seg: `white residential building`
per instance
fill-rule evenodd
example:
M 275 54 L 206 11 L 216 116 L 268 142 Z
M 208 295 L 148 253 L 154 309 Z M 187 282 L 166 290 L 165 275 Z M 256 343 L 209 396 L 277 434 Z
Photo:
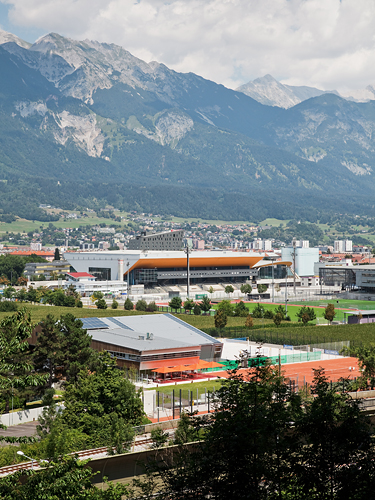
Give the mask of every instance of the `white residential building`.
M 352 240 L 335 240 L 334 243 L 334 253 L 345 253 L 352 252 L 353 248 L 352 247 Z
M 307 240 L 296 240 L 296 247 L 301 248 L 309 248 L 309 241 Z

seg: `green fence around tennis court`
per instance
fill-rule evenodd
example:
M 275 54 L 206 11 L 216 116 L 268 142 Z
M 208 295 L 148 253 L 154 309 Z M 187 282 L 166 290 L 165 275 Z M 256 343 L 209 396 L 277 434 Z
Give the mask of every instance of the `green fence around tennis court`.
M 292 354 L 284 355 L 280 355 L 280 360 L 281 364 L 287 364 L 310 361 L 315 361 L 321 359 L 321 354 L 320 350 L 319 352 L 300 352 Z M 279 356 L 270 356 L 272 357 L 260 356 L 262 357 L 250 358 L 248 361 L 248 367 L 250 367 L 265 364 L 267 360 L 270 364 L 275 365 L 279 363 Z M 222 368 L 217 368 L 207 369 L 203 372 L 213 372 L 229 370 L 237 368 L 238 364 L 238 360 L 220 360 L 220 364 L 223 365 Z

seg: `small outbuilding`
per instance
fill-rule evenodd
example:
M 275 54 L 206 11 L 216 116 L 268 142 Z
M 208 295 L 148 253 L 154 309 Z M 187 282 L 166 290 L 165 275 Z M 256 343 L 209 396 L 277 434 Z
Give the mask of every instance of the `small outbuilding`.
M 347 323 L 350 324 L 358 324 L 371 323 L 375 323 L 375 310 L 358 310 L 356 311 L 345 311 L 344 313 L 344 317 L 347 316 Z

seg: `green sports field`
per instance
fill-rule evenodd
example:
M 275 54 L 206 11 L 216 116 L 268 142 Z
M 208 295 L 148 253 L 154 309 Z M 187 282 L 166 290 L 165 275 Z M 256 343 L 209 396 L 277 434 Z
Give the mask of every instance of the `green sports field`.
M 346 309 L 350 310 L 351 309 L 358 310 L 356 309 L 367 310 L 375 309 L 375 301 L 363 300 L 351 300 L 342 299 L 338 300 L 325 300 L 313 301 L 295 302 L 292 303 L 300 306 L 304 305 L 311 306 L 316 306 L 325 307 L 329 303 L 334 303 L 335 308 Z

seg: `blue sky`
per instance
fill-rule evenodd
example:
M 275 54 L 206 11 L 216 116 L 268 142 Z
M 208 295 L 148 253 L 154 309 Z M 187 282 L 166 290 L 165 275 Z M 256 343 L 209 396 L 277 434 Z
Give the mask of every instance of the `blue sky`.
M 0 28 L 4 30 L 14 34 L 24 40 L 28 42 L 32 43 L 46 32 L 44 30 L 36 29 L 32 26 L 27 26 L 23 27 L 15 25 L 10 21 L 8 15 L 9 10 L 9 6 L 0 1 Z

